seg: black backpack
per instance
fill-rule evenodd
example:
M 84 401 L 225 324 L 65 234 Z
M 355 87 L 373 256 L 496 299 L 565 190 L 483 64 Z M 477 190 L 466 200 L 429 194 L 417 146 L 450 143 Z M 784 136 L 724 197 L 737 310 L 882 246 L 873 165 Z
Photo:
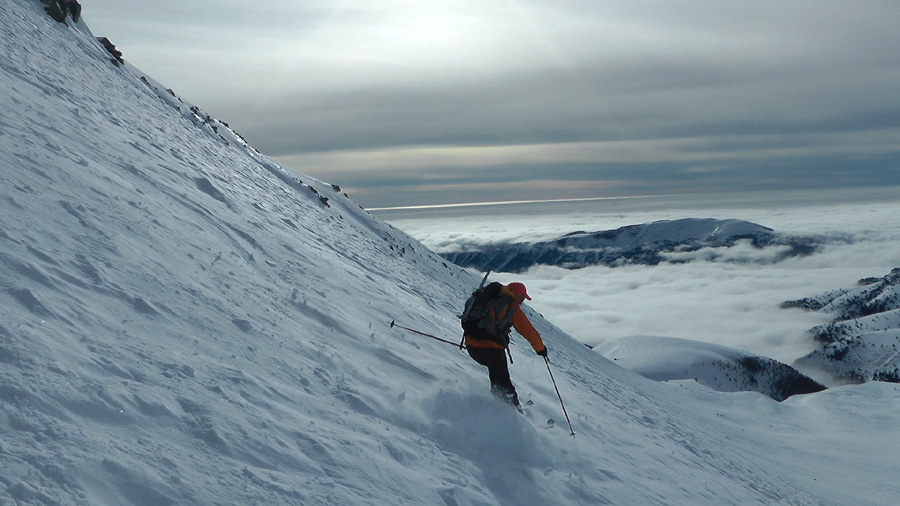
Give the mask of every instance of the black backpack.
M 498 282 L 493 282 L 474 292 L 466 302 L 465 310 L 460 322 L 465 335 L 473 338 L 496 341 L 506 348 L 509 343 L 509 335 L 515 308 L 511 297 L 501 292 L 503 285 Z

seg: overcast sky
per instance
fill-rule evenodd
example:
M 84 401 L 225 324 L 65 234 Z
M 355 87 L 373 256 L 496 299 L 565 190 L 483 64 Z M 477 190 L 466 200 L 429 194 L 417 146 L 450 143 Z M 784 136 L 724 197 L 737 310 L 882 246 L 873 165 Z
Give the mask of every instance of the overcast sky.
M 900 5 L 896 0 L 621 1 L 441 0 L 216 0 L 82 0 L 84 18 L 95 34 L 109 36 L 129 61 L 211 115 L 228 123 L 258 149 L 288 166 L 340 186 L 366 208 L 464 202 L 597 197 L 801 187 L 900 184 Z

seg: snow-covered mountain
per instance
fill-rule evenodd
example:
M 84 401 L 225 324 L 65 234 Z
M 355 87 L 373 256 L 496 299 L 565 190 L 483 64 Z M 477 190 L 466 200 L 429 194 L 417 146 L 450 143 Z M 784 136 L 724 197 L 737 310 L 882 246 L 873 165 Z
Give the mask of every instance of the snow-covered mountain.
M 690 380 L 722 392 L 755 391 L 779 401 L 785 400 L 791 396 L 822 391 L 825 387 L 791 367 L 769 358 L 723 346 L 691 340 L 656 336 L 634 336 L 610 341 L 596 348 L 598 352 L 621 366 L 657 381 L 669 381 Z
M 619 367 L 565 335 L 530 309 L 528 313 L 549 346 L 552 370 L 577 435 L 571 438 L 546 364 L 514 336 L 512 375 L 521 396 L 534 402 L 523 417 L 489 395 L 486 371 L 454 347 L 388 326 L 390 320 L 455 340 L 461 303 L 478 280 L 367 213 L 331 185 L 281 167 L 248 146 L 226 126 L 180 100 L 130 66 L 116 66 L 88 28 L 89 3 L 79 24 L 62 25 L 47 17 L 39 0 L 0 1 L 0 457 L 0 505 L 194 505 L 275 504 L 472 505 L 697 504 L 888 505 L 900 494 L 896 476 L 900 439 L 899 386 L 883 382 L 849 386 L 778 402 L 757 393 L 723 394 L 695 384 L 661 384 Z
M 832 322 L 812 329 L 811 333 L 816 341 L 822 344 L 822 348 L 799 359 L 796 365 L 807 369 L 827 371 L 833 379 L 842 382 L 886 381 L 900 383 L 900 267 L 883 277 L 860 280 L 856 288 L 833 291 L 809 298 L 786 302 L 784 307 L 795 307 L 835 314 Z
M 677 220 L 666 220 L 645 224 L 625 226 L 614 230 L 570 233 L 551 241 L 461 245 L 460 250 L 442 252 L 442 256 L 460 266 L 515 273 L 522 272 L 536 265 L 550 265 L 571 269 L 576 269 L 594 265 L 616 266 L 626 264 L 638 264 L 655 265 L 663 261 L 677 262 L 682 261 L 679 256 L 706 248 L 710 255 L 716 255 L 715 248 L 729 247 L 740 241 L 745 241 L 754 248 L 777 247 L 778 251 L 775 260 L 811 253 L 816 248 L 813 239 L 781 236 L 769 228 L 743 220 L 731 219 L 722 220 L 712 219 L 686 218 Z

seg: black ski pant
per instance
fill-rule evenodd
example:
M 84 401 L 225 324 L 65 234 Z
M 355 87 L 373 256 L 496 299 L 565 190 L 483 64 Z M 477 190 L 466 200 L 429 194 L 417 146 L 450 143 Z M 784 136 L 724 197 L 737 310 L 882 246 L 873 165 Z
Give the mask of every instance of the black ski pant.
M 507 359 L 505 350 L 501 349 L 487 348 L 478 348 L 468 347 L 467 350 L 470 356 L 478 363 L 488 368 L 491 387 L 491 392 L 505 402 L 519 407 L 519 403 L 516 390 L 511 381 L 509 373 Z

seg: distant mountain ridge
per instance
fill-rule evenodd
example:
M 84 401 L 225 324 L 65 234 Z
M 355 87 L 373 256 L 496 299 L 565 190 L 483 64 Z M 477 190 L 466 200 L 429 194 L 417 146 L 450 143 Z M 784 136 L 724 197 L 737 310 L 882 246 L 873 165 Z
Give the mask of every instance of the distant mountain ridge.
M 782 250 L 777 255 L 776 260 L 813 253 L 817 247 L 813 239 L 782 236 L 770 228 L 747 221 L 734 219 L 686 218 L 675 220 L 666 220 L 596 232 L 574 232 L 550 241 L 530 243 L 526 242 L 465 246 L 461 250 L 441 253 L 443 257 L 460 266 L 487 270 L 520 273 L 536 265 L 549 265 L 570 269 L 576 269 L 594 265 L 614 266 L 629 264 L 655 265 L 664 261 L 683 262 L 676 255 L 701 249 L 731 246 L 741 241 L 747 241 L 753 248 L 760 249 L 772 246 L 781 246 Z
M 795 365 L 802 368 L 814 368 L 825 369 L 839 382 L 859 383 L 873 380 L 900 383 L 900 268 L 896 268 L 883 278 L 867 278 L 859 281 L 856 288 L 831 291 L 817 296 L 785 302 L 782 306 L 786 308 L 797 308 L 834 313 L 834 320 L 830 323 L 815 327 L 809 331 L 815 340 L 823 347 L 797 360 Z

